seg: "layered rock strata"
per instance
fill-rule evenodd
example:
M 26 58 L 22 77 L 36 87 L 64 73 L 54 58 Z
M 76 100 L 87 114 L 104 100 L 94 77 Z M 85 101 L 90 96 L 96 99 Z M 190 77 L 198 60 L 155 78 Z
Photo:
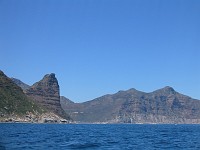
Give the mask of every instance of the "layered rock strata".
M 52 112 L 62 117 L 67 118 L 69 118 L 68 117 L 61 107 L 60 100 L 60 98 L 59 85 L 54 73 L 52 73 L 44 76 L 43 79 L 38 82 L 37 82 L 30 87 L 30 88 L 25 91 L 26 94 L 34 100 L 34 102 L 35 102 L 44 108 L 48 111 Z

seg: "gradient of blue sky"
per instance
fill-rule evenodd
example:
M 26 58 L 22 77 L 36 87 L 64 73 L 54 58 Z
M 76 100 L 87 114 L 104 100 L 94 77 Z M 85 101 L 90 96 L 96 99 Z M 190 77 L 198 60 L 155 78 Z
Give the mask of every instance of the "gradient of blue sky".
M 39 80 L 46 74 L 54 72 L 59 81 L 61 94 L 77 102 L 89 100 L 108 93 L 114 93 L 120 90 L 124 90 L 132 88 L 148 92 L 161 88 L 167 85 L 174 87 L 174 89 L 189 96 L 200 99 L 200 0 L 58 0 L 0 0 L 0 69 L 10 76 L 18 78 L 30 85 Z

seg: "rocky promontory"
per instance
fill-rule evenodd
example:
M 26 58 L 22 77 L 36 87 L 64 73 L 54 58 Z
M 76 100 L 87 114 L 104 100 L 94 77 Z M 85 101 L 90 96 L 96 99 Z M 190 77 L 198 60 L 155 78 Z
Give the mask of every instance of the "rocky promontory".
M 0 122 L 14 122 L 37 123 L 70 123 L 71 121 L 66 113 L 62 109 L 60 103 L 59 87 L 57 79 L 55 78 L 55 74 L 51 74 L 47 75 L 40 81 L 35 84 L 31 87 L 24 88 L 26 84 L 17 79 L 7 77 L 1 70 L 0 73 Z
M 43 79 L 38 82 L 37 82 L 30 87 L 30 88 L 25 91 L 26 95 L 33 99 L 34 103 L 35 102 L 47 110 L 47 111 L 55 113 L 55 114 L 64 118 L 69 119 L 69 117 L 63 110 L 60 103 L 60 96 L 58 80 L 56 78 L 54 73 L 52 73 L 44 76 Z

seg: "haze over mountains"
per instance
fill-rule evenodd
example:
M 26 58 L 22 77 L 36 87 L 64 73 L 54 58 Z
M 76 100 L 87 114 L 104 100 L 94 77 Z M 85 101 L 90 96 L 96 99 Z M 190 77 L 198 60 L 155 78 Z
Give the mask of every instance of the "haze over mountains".
M 17 79 L 8 80 L 11 82 L 16 82 L 15 86 L 20 86 L 24 92 L 20 91 L 27 97 L 32 100 L 30 102 L 37 104 L 38 107 L 44 108 L 48 111 L 53 113 L 63 118 L 69 119 L 71 118 L 77 123 L 178 123 L 200 123 L 200 101 L 187 96 L 177 92 L 171 87 L 167 86 L 158 90 L 148 93 L 137 90 L 133 88 L 125 91 L 120 91 L 114 94 L 108 94 L 100 97 L 93 100 L 80 103 L 75 103 L 64 96 L 60 96 L 58 80 L 56 78 L 54 73 L 45 75 L 43 79 L 30 86 Z M 2 82 L 0 85 L 6 87 L 8 83 Z M 1 102 L 3 101 L 2 92 L 0 94 L 1 98 Z M 2 113 L 3 108 L 1 108 Z M 4 103 L 1 105 L 5 105 Z

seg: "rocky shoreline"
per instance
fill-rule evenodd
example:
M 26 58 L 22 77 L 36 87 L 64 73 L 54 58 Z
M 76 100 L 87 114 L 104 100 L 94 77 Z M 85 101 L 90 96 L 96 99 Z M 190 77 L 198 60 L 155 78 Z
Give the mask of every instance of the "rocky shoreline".
M 50 112 L 51 113 L 35 114 L 31 113 L 27 113 L 25 116 L 11 115 L 6 115 L 0 118 L 0 123 L 53 123 L 64 124 L 68 124 L 73 123 L 72 121 L 64 119 L 55 114 Z

